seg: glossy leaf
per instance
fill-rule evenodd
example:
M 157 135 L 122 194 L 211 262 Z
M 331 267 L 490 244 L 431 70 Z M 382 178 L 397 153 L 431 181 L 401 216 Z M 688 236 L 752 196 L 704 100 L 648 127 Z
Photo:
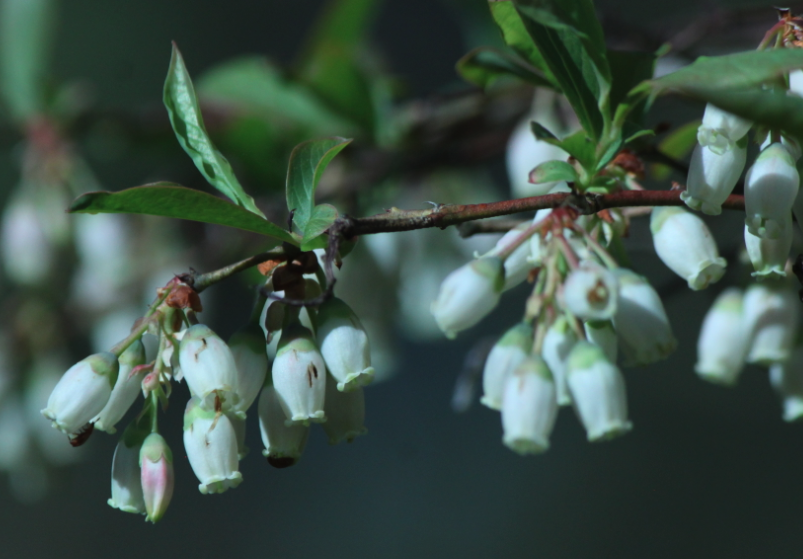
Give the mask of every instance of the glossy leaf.
M 549 142 L 560 147 L 575 158 L 586 169 L 593 169 L 596 161 L 595 153 L 596 147 L 596 143 L 582 130 L 581 130 L 561 140 Z
M 236 203 L 262 217 L 265 215 L 258 209 L 253 200 L 244 190 L 237 179 L 228 161 L 215 147 L 207 133 L 191 79 L 177 46 L 173 44 L 172 56 L 164 89 L 163 99 L 168 112 L 173 129 L 180 144 L 210 184 Z
M 299 232 L 304 232 L 312 216 L 315 205 L 315 190 L 322 174 L 333 158 L 350 143 L 350 139 L 335 137 L 308 141 L 298 145 L 291 155 L 288 170 L 286 185 L 286 194 L 288 210 L 294 211 L 293 223 Z
M 312 248 L 318 248 L 318 246 L 312 246 L 313 242 L 317 238 L 321 236 L 335 221 L 338 217 L 338 213 L 335 207 L 329 204 L 322 204 L 316 206 L 313 210 L 310 218 L 304 230 L 301 246 L 302 250 L 309 250 Z
M 483 88 L 490 86 L 499 78 L 512 76 L 537 86 L 553 87 L 547 79 L 540 71 L 515 55 L 511 55 L 490 47 L 480 47 L 469 52 L 457 62 L 456 69 L 464 79 Z
M 546 64 L 554 76 L 564 94 L 572 106 L 582 126 L 594 140 L 601 136 L 604 120 L 598 104 L 607 96 L 607 84 L 599 82 L 599 73 L 591 56 L 587 53 L 579 35 L 574 29 L 566 28 L 557 29 L 545 25 L 539 20 L 540 12 L 529 6 L 523 6 L 517 2 L 522 20 L 527 30 L 537 47 Z
M 374 126 L 373 96 L 370 76 L 361 61 L 359 51 L 366 39 L 366 33 L 375 13 L 376 0 L 332 0 L 316 23 L 298 64 L 298 78 L 309 86 L 333 109 L 357 123 L 366 130 L 372 130 Z
M 16 121 L 24 121 L 42 112 L 44 104 L 44 81 L 52 42 L 57 4 L 55 0 L 3 0 L 0 4 L 0 86 L 5 104 Z
M 257 233 L 294 244 L 299 244 L 297 240 L 284 229 L 241 207 L 207 193 L 170 183 L 156 183 L 114 192 L 90 192 L 78 197 L 71 205 L 68 211 L 72 213 L 117 213 L 151 215 L 189 220 L 232 227 Z
M 558 83 L 544 60 L 532 38 L 529 34 L 512 0 L 500 0 L 489 3 L 492 17 L 502 32 L 505 43 L 534 67 L 540 70 L 544 75 L 546 79 L 553 87 L 557 87 Z
M 781 77 L 785 72 L 803 68 L 803 49 L 774 49 L 776 50 L 753 51 L 714 57 L 701 57 L 689 66 L 646 83 L 642 86 L 650 90 L 654 96 L 670 90 L 693 95 L 695 90 L 731 90 L 758 87 L 765 83 Z
M 535 184 L 559 181 L 575 182 L 578 178 L 576 171 L 569 163 L 557 160 L 551 160 L 540 164 L 531 171 L 529 177 L 529 182 Z

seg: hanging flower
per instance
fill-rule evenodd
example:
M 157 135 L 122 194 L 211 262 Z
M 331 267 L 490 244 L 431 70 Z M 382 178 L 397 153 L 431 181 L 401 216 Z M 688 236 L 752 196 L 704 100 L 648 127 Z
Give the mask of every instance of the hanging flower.
M 483 371 L 483 395 L 480 402 L 490 408 L 496 410 L 501 409 L 505 383 L 507 379 L 513 372 L 528 356 L 533 343 L 533 328 L 529 323 L 523 322 L 509 329 L 493 347 L 487 357 Z
M 168 507 L 173 494 L 174 484 L 174 476 L 172 452 L 163 437 L 157 433 L 151 433 L 143 442 L 140 452 L 141 483 L 146 512 L 146 520 L 155 523 L 163 517 Z
M 501 412 L 504 434 L 502 443 L 521 455 L 541 453 L 549 449 L 549 440 L 557 415 L 558 408 L 555 385 L 551 374 L 545 362 L 539 356 L 529 356 L 506 381 Z
M 136 367 L 145 363 L 145 347 L 138 338 L 120 355 L 118 376 L 108 402 L 100 413 L 93 421 L 95 428 L 112 434 L 116 431 L 115 426 L 127 412 L 138 396 L 141 390 L 141 382 L 147 371 L 143 368 L 135 371 Z
M 616 311 L 618 296 L 618 282 L 616 276 L 610 271 L 591 261 L 585 261 L 567 276 L 563 288 L 563 301 L 566 308 L 574 315 L 582 320 L 605 320 L 611 318 Z
M 783 226 L 789 217 L 791 209 L 799 190 L 799 176 L 794 159 L 787 148 L 779 141 L 765 148 L 758 156 L 754 164 L 746 174 L 745 191 L 746 224 L 752 234 L 763 238 L 776 239 L 780 237 L 783 231 Z
M 573 347 L 577 342 L 577 336 L 572 330 L 566 318 L 560 315 L 548 329 L 544 338 L 541 355 L 548 366 L 555 382 L 558 405 L 571 405 L 571 397 L 566 382 L 566 366 L 569 355 Z
M 746 331 L 742 320 L 743 306 L 743 292 L 736 288 L 729 288 L 722 292 L 716 299 L 703 320 L 697 348 L 697 362 L 694 369 L 700 377 L 711 382 L 728 385 L 734 384 L 742 370 L 747 350 Z
M 337 389 L 343 391 L 355 390 L 370 383 L 374 376 L 374 369 L 371 365 L 371 359 L 367 333 L 354 311 L 344 302 L 333 296 L 319 307 L 316 323 L 318 327 L 317 337 L 321 354 L 328 370 L 336 381 Z
M 184 447 L 191 466 L 200 483 L 198 487 L 201 494 L 222 493 L 228 489 L 237 487 L 242 481 L 242 476 L 238 469 L 238 447 L 236 434 L 232 423 L 225 414 L 203 408 L 199 398 L 193 397 L 188 401 L 184 416 Z

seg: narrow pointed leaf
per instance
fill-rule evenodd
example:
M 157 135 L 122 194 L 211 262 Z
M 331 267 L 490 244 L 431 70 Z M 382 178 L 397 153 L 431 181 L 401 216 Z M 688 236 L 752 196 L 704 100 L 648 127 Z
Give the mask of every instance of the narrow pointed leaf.
M 199 105 L 190 76 L 187 70 L 180 52 L 174 42 L 167 78 L 164 85 L 163 100 L 168 112 L 173 129 L 180 144 L 209 183 L 237 204 L 264 218 L 264 214 L 256 206 L 253 199 L 245 192 L 235 175 L 227 159 L 217 150 L 206 131 Z
M 505 43 L 534 67 L 540 70 L 544 75 L 546 79 L 553 87 L 557 87 L 558 83 L 547 65 L 533 40 L 530 36 L 512 0 L 500 0 L 489 3 L 492 17 L 502 32 Z
M 333 158 L 350 143 L 350 139 L 334 137 L 308 141 L 296 146 L 291 155 L 287 173 L 286 192 L 288 210 L 294 211 L 293 223 L 300 233 L 304 232 L 311 217 L 315 206 L 315 189 L 324 171 Z
M 150 215 L 182 219 L 232 227 L 257 233 L 294 244 L 299 244 L 297 240 L 287 231 L 250 211 L 207 193 L 170 183 L 156 183 L 114 192 L 92 192 L 81 195 L 71 205 L 68 211 L 72 213 L 118 213 Z
M 480 47 L 471 51 L 459 60 L 456 66 L 457 70 L 465 80 L 484 88 L 490 86 L 498 79 L 504 77 L 515 77 L 537 86 L 552 87 L 548 79 L 537 69 L 515 55 L 505 53 L 490 47 Z

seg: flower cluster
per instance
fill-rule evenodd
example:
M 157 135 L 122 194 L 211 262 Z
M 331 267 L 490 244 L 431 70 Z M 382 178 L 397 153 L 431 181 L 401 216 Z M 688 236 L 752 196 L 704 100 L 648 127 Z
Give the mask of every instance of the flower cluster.
M 280 469 L 297 463 L 305 447 L 311 423 L 322 423 L 331 445 L 365 434 L 363 387 L 374 379 L 367 336 L 357 316 L 346 303 L 332 296 L 304 304 L 322 293 L 318 279 L 323 278 L 315 253 L 303 253 L 272 264 L 253 322 L 226 342 L 195 318 L 202 305 L 189 277 L 177 277 L 162 289 L 146 315 L 136 323 L 130 335 L 109 351 L 87 357 L 69 369 L 54 388 L 42 414 L 77 447 L 96 429 L 112 433 L 142 392 L 145 398 L 142 411 L 128 424 L 116 448 L 112 468 L 112 494 L 108 504 L 125 512 L 143 513 L 152 523 L 161 519 L 169 504 L 174 486 L 173 453 L 158 429 L 157 413 L 166 407 L 174 382 L 185 381 L 190 393 L 184 414 L 184 450 L 202 494 L 221 493 L 242 483 L 239 462 L 249 452 L 245 445 L 246 415 L 257 400 L 260 431 L 268 463 Z M 158 341 L 156 352 L 150 357 L 142 340 L 153 334 Z

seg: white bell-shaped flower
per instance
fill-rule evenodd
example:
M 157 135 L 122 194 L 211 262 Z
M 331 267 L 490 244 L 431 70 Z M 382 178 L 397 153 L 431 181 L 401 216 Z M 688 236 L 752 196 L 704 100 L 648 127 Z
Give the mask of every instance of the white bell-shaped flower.
M 533 342 L 533 328 L 529 323 L 521 322 L 508 330 L 493 347 L 489 353 L 483 369 L 483 395 L 479 401 L 490 409 L 501 410 L 502 402 L 506 380 L 513 372 L 527 357 L 531 350 Z
M 430 309 L 441 330 L 450 338 L 454 338 L 458 332 L 476 324 L 497 306 L 504 283 L 504 265 L 498 257 L 484 257 L 472 261 L 449 274 L 443 281 L 437 298 L 432 304 Z
M 698 291 L 720 280 L 724 274 L 727 263 L 725 259 L 720 257 L 715 240 L 702 219 L 680 207 L 655 207 L 652 212 L 650 226 L 656 252 L 667 267 L 686 280 L 690 289 Z
M 141 448 L 148 431 L 139 428 L 133 421 L 125 430 L 114 452 L 112 467 L 111 498 L 106 502 L 112 507 L 126 512 L 144 514 L 146 511 L 141 480 L 141 471 L 139 462 Z
M 569 355 L 573 347 L 577 342 L 577 337 L 564 316 L 559 316 L 548 329 L 544 337 L 541 355 L 548 366 L 555 383 L 558 406 L 571 405 L 571 397 L 566 382 L 566 366 Z
M 276 357 L 272 367 L 272 381 L 282 407 L 290 423 L 299 423 L 307 425 L 311 422 L 325 422 L 324 404 L 326 380 L 326 369 L 324 361 L 313 339 L 310 331 L 299 324 L 295 323 L 283 328 Z
M 543 359 L 537 356 L 530 356 L 507 378 L 501 412 L 504 435 L 502 443 L 521 455 L 541 453 L 549 449 L 549 438 L 554 426 L 558 410 L 555 384 L 549 369 Z
M 144 369 L 131 375 L 134 368 L 145 363 L 145 347 L 138 338 L 119 356 L 119 370 L 117 379 L 108 401 L 104 408 L 93 422 L 95 428 L 112 434 L 116 431 L 115 426 L 122 418 L 134 402 L 141 391 L 141 382 L 146 373 Z
M 329 372 L 336 381 L 336 388 L 341 391 L 350 391 L 369 384 L 374 378 L 374 369 L 371 365 L 370 348 L 366 331 L 356 314 L 346 303 L 336 297 L 332 297 L 320 306 L 316 319 L 318 340 L 321 354 Z
M 266 378 L 269 365 L 266 350 L 266 341 L 262 329 L 256 325 L 249 325 L 236 333 L 231 337 L 228 344 L 236 366 L 238 391 L 240 399 L 234 409 L 240 415 L 244 414 L 251 406 L 258 396 Z
M 782 400 L 783 416 L 784 421 L 791 422 L 803 419 L 803 348 L 799 347 L 793 351 L 791 358 L 787 361 L 770 365 L 769 372 L 770 382 Z
M 52 425 L 68 435 L 73 435 L 102 411 L 108 401 L 117 378 L 119 366 L 117 357 L 113 353 L 105 352 L 89 356 L 71 367 L 61 378 L 48 399 L 47 407 L 40 411 L 44 416 L 52 421 Z
M 619 338 L 619 342 L 624 355 L 624 364 L 628 366 L 648 364 L 666 358 L 675 348 L 677 344 L 664 308 L 659 296 L 646 279 L 627 269 L 617 269 L 617 275 L 619 282 L 619 301 L 613 324 Z
M 227 344 L 206 325 L 196 324 L 186 330 L 179 347 L 179 361 L 181 369 L 192 394 L 199 397 L 207 407 L 213 407 L 206 402 L 210 396 L 216 396 L 220 399 L 225 412 L 239 405 L 241 399 L 238 392 L 238 371 L 233 355 Z
M 183 437 L 186 454 L 194 473 L 200 482 L 199 490 L 202 494 L 221 493 L 228 489 L 237 487 L 242 481 L 242 476 L 238 469 L 238 449 L 236 433 L 229 418 L 221 412 L 205 409 L 197 397 L 193 397 L 188 401 L 184 416 L 184 433 Z
M 746 291 L 743 303 L 743 319 L 747 334 L 747 342 L 750 348 L 746 360 L 749 363 L 765 365 L 787 361 L 790 357 L 798 329 L 800 301 L 795 293 L 783 282 L 764 281 L 750 286 Z
M 618 337 L 611 321 L 591 321 L 584 324 L 584 330 L 588 341 L 600 347 L 610 362 L 616 364 L 618 359 Z
M 689 208 L 711 215 L 719 215 L 723 203 L 732 192 L 744 168 L 746 160 L 747 146 L 740 143 L 721 153 L 715 152 L 713 148 L 708 146 L 698 145 L 694 148 L 689 167 L 689 173 L 687 179 L 686 190 L 681 193 L 681 198 Z
M 736 288 L 729 288 L 722 292 L 716 299 L 703 320 L 697 347 L 697 362 L 694 369 L 701 378 L 718 384 L 731 385 L 735 383 L 743 368 L 747 350 L 746 333 L 742 318 L 743 306 L 743 292 Z
M 776 239 L 780 237 L 783 231 L 783 226 L 788 217 L 799 190 L 799 177 L 794 158 L 782 143 L 776 142 L 765 148 L 758 156 L 754 164 L 747 173 L 745 184 L 745 198 L 746 224 L 753 235 L 765 238 Z
M 803 97 L 803 70 L 795 70 L 790 72 L 789 73 L 789 93 L 795 95 L 799 97 Z
M 294 465 L 300 458 L 306 445 L 309 433 L 309 427 L 301 424 L 286 425 L 287 417 L 281 405 L 275 390 L 272 385 L 268 384 L 263 389 L 259 399 L 258 408 L 261 436 L 265 448 L 262 452 L 269 464 L 277 468 L 284 468 Z
M 141 483 L 146 512 L 146 520 L 154 523 L 160 520 L 164 515 L 172 498 L 174 487 L 174 473 L 172 452 L 163 437 L 157 433 L 151 433 L 145 438 L 140 451 L 139 462 L 141 470 Z
M 766 279 L 780 279 L 786 277 L 785 266 L 792 246 L 793 234 L 792 217 L 790 213 L 785 221 L 781 223 L 781 233 L 777 239 L 762 238 L 752 234 L 746 225 L 744 231 L 745 248 L 755 270 L 751 275 L 760 281 Z
M 633 428 L 627 413 L 627 402 L 624 379 L 618 367 L 608 361 L 601 348 L 589 342 L 582 340 L 574 345 L 567 363 L 567 381 L 574 407 L 586 430 L 588 440 L 592 442 L 611 439 L 626 433 Z
M 583 261 L 578 269 L 572 270 L 565 280 L 563 288 L 563 303 L 570 312 L 582 320 L 606 320 L 612 317 L 616 311 L 619 290 L 617 278 L 611 271 L 591 261 Z
M 334 445 L 344 441 L 351 442 L 358 436 L 366 434 L 368 429 L 364 426 L 365 410 L 364 390 L 360 386 L 351 391 L 344 392 L 337 389 L 335 379 L 329 378 L 327 382 L 325 403 L 326 421 L 322 425 L 330 444 Z
M 697 138 L 700 145 L 712 148 L 713 150 L 721 153 L 733 148 L 734 144 L 745 136 L 752 126 L 752 122 L 725 111 L 713 105 L 707 104 L 701 124 L 698 130 Z
M 522 283 L 527 277 L 533 266 L 531 262 L 530 243 L 529 239 L 521 243 L 504 261 L 504 276 L 505 280 L 503 291 L 506 291 L 515 287 Z M 520 238 L 522 234 L 527 228 L 529 224 L 523 223 L 512 229 L 503 235 L 492 250 L 488 252 L 485 256 L 497 256 L 515 241 Z

